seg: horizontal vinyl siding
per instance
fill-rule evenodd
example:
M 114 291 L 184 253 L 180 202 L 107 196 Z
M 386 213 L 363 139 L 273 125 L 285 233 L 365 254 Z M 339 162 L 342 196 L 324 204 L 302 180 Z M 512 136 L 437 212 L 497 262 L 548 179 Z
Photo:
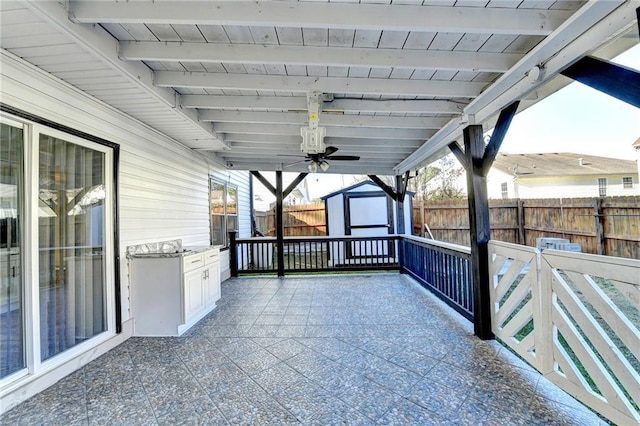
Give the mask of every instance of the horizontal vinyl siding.
M 238 212 L 239 216 L 238 221 L 238 236 L 241 238 L 246 238 L 251 236 L 251 214 L 250 209 L 249 176 L 249 172 L 245 171 L 232 171 L 230 174 L 230 183 L 238 187 Z
M 130 319 L 128 302 L 129 298 L 128 266 L 125 254 L 127 246 L 137 244 L 180 238 L 185 246 L 197 246 L 208 245 L 210 241 L 209 202 L 209 174 L 216 174 L 238 186 L 239 223 L 241 235 L 247 235 L 250 229 L 248 215 L 249 206 L 248 177 L 246 172 L 228 172 L 209 164 L 204 157 L 106 105 L 14 57 L 2 55 L 3 62 L 0 101 L 26 112 L 116 143 L 120 145 L 119 177 L 119 215 L 122 298 L 123 321 Z M 223 261 L 220 266 L 228 271 L 228 261 Z

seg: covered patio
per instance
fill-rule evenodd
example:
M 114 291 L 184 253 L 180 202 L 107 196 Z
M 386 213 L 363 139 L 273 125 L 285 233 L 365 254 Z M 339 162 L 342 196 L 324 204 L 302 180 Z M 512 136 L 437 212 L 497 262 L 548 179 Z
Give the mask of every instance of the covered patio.
M 0 424 L 320 424 L 448 424 L 465 425 L 492 424 L 596 425 L 605 423 L 599 417 L 581 405 L 495 341 L 482 341 L 473 336 L 473 325 L 405 275 L 393 273 L 272 278 L 234 278 L 223 283 L 219 307 L 188 334 L 179 338 L 133 338 L 0 417 Z

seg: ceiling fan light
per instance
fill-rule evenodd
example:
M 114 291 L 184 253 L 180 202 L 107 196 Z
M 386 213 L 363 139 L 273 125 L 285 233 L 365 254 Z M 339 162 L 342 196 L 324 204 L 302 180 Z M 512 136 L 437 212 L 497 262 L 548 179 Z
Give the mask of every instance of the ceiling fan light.
M 320 164 L 320 169 L 321 167 L 322 171 L 327 171 L 329 169 L 330 165 L 327 161 L 322 161 Z
M 318 168 L 317 162 L 313 161 L 308 165 L 308 170 L 312 173 L 316 173 Z

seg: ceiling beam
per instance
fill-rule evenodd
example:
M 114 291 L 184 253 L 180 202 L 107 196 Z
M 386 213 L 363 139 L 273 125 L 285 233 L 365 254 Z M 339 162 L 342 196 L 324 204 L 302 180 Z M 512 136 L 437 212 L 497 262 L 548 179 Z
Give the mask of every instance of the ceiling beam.
M 560 10 L 463 7 L 330 3 L 320 2 L 214 1 L 112 2 L 73 2 L 69 3 L 69 20 L 79 23 L 161 24 L 251 26 L 404 31 L 469 33 L 476 34 L 523 34 L 547 36 L 572 14 Z
M 477 96 L 488 83 L 476 82 L 421 80 L 324 77 L 236 74 L 191 72 L 167 71 L 155 71 L 154 76 L 154 84 L 159 87 L 203 88 L 215 89 L 262 90 L 293 92 L 349 93 L 385 95 L 436 96 L 451 98 L 468 98 Z
M 415 117 L 379 116 L 330 114 L 320 114 L 320 125 L 327 126 L 366 127 L 408 129 L 438 129 L 448 122 L 450 118 Z M 203 110 L 199 112 L 199 121 L 242 123 L 285 124 L 307 125 L 308 121 L 308 114 L 293 112 L 284 113 L 266 112 L 248 112 Z
M 251 63 L 348 67 L 366 67 L 377 68 L 384 67 L 457 71 L 488 72 L 505 72 L 518 62 L 524 55 L 520 54 L 457 51 L 451 51 L 400 49 L 300 46 L 257 44 L 233 44 L 170 42 L 124 41 L 119 43 L 119 57 L 125 60 L 247 64 Z
M 416 129 L 395 129 L 373 128 L 338 127 L 326 127 L 326 137 L 364 138 L 373 139 L 385 139 L 389 140 L 402 139 L 410 139 L 414 140 L 419 139 L 426 140 L 435 133 L 435 131 Z M 214 128 L 221 133 L 249 133 L 271 135 L 288 135 L 300 137 L 300 126 L 283 124 L 260 124 L 238 123 L 215 123 Z M 229 140 L 233 140 L 232 136 Z
M 382 139 L 352 138 L 344 137 L 325 137 L 325 144 L 329 146 L 335 146 L 342 147 L 351 146 L 356 147 L 365 146 L 369 147 L 373 146 L 386 147 L 391 146 L 401 148 L 416 148 L 424 142 L 424 139 L 417 139 L 413 140 L 407 139 L 394 140 Z M 276 146 L 279 144 L 290 145 L 299 149 L 301 142 L 301 136 L 297 135 L 245 134 L 241 133 L 228 133 L 225 138 L 230 143 L 232 147 L 237 143 L 251 143 Z
M 119 72 L 130 82 L 152 98 L 159 101 L 180 118 L 189 121 L 202 135 L 207 137 L 209 141 L 220 149 L 227 147 L 221 135 L 217 135 L 209 124 L 198 122 L 197 115 L 193 111 L 177 108 L 177 95 L 175 90 L 153 86 L 153 75 L 145 64 L 120 61 L 117 54 L 117 46 L 113 41 L 113 37 L 99 26 L 88 26 L 76 25 L 69 21 L 64 8 L 57 2 L 44 2 L 36 1 L 25 3 L 28 8 L 41 18 L 45 20 L 75 43 L 87 50 L 93 56 Z
M 636 16 L 635 8 L 640 2 L 637 1 L 612 0 L 587 2 L 556 31 L 541 42 L 516 65 L 485 90 L 465 108 L 465 113 L 474 118 L 475 123 L 483 123 L 514 101 L 522 99 L 528 94 L 546 84 L 567 66 L 606 43 L 617 34 L 621 34 L 634 23 Z M 445 154 L 450 143 L 461 138 L 464 124 L 457 120 L 451 120 L 412 155 L 396 166 L 396 174 L 417 168 L 429 159 Z M 532 78 L 528 73 L 541 64 L 544 64 L 538 78 Z
M 336 161 L 330 163 L 330 169 L 326 172 L 318 172 L 326 174 L 371 174 L 375 173 L 379 175 L 393 175 L 393 168 L 390 164 L 370 163 L 359 161 Z M 263 171 L 277 171 L 279 170 L 289 172 L 306 172 L 308 163 L 303 162 L 293 165 L 285 163 L 254 161 L 223 161 L 225 159 L 217 158 L 218 161 L 222 161 L 230 170 L 253 170 L 257 169 Z
M 461 114 L 467 103 L 444 100 L 378 100 L 337 98 L 330 102 L 324 102 L 322 108 L 325 110 L 363 112 L 425 113 L 454 114 Z M 260 109 L 307 110 L 307 103 L 306 96 L 236 96 L 214 95 L 182 95 L 179 102 L 183 108 L 213 109 L 217 110 L 234 109 L 245 110 Z

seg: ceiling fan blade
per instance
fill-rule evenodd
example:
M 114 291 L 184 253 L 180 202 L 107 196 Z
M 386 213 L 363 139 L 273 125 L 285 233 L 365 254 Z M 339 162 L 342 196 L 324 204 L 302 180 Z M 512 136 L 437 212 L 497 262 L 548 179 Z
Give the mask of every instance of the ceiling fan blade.
M 338 148 L 334 146 L 328 146 L 323 154 L 322 154 L 325 158 L 330 155 L 338 151 Z
M 341 155 L 337 155 L 335 156 L 325 157 L 326 160 L 348 161 L 356 161 L 360 159 L 360 157 L 359 156 Z
M 303 163 L 308 161 L 308 159 L 304 159 L 304 160 L 297 161 L 283 166 L 283 168 L 288 168 L 298 164 Z

